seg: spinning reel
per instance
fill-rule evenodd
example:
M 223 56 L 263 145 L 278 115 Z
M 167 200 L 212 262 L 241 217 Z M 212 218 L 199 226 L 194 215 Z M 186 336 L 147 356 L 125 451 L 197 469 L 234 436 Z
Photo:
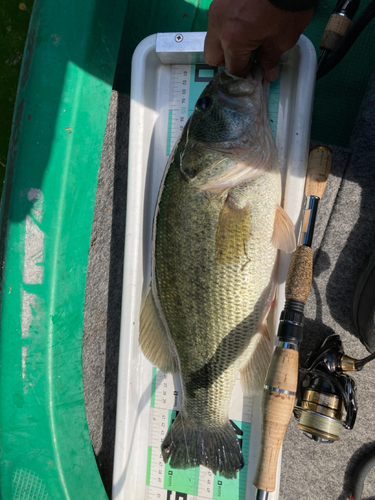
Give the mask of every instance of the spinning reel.
M 325 339 L 314 351 L 310 353 L 304 365 L 299 368 L 299 373 L 296 400 L 293 412 L 298 422 L 298 428 L 308 437 L 316 442 L 329 443 L 339 440 L 340 428 L 352 429 L 356 419 L 357 410 L 355 381 L 345 372 L 359 371 L 370 361 L 375 358 L 375 353 L 361 360 L 357 360 L 346 355 L 339 335 L 333 334 Z

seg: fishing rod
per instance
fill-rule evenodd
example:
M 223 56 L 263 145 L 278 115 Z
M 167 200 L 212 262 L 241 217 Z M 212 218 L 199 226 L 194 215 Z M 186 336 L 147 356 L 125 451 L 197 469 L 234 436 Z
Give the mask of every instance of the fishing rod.
M 317 74 L 316 78 L 317 80 L 324 76 L 329 72 L 340 62 L 363 31 L 375 16 L 375 0 L 371 1 L 354 21 L 353 20 L 360 4 L 360 0 L 338 0 L 327 24 L 320 43 L 321 54 L 318 61 Z
M 278 457 L 283 439 L 294 408 L 295 400 L 297 394 L 299 350 L 303 335 L 304 311 L 304 306 L 308 297 L 312 282 L 312 272 L 313 260 L 311 245 L 318 205 L 325 188 L 331 164 L 332 153 L 330 149 L 322 147 L 317 147 L 310 152 L 306 176 L 305 193 L 306 197 L 305 212 L 300 239 L 300 243 L 295 252 L 287 275 L 285 291 L 286 300 L 284 309 L 281 313 L 277 337 L 279 341 L 274 351 L 267 374 L 262 397 L 262 424 L 260 452 L 252 484 L 257 488 L 256 500 L 266 500 L 269 492 L 275 490 Z
M 328 56 L 335 51 L 348 30 L 360 4 L 360 0 L 338 0 L 328 21 L 321 39 L 319 48 L 322 50 L 318 62 L 318 71 L 326 63 Z
M 331 335 L 310 354 L 303 366 L 299 367 L 299 349 L 303 336 L 304 308 L 312 283 L 312 251 L 311 246 L 319 200 L 324 192 L 330 169 L 332 153 L 328 148 L 314 148 L 310 153 L 305 186 L 306 204 L 300 241 L 289 268 L 285 290 L 286 300 L 284 309 L 281 314 L 277 337 L 279 341 L 274 351 L 266 378 L 262 401 L 262 424 L 260 453 L 252 484 L 257 488 L 256 500 L 267 500 L 268 493 L 275 490 L 278 456 L 292 412 L 298 421 L 298 428 L 308 437 L 321 443 L 331 443 L 339 439 L 339 428 L 353 429 L 357 411 L 355 381 L 345 372 L 358 370 L 375 358 L 375 353 L 360 361 L 345 355 L 339 335 Z M 375 0 L 371 1 L 355 22 L 351 23 L 360 5 L 360 0 L 338 0 L 319 45 L 322 51 L 318 62 L 317 79 L 325 75 L 339 63 L 365 28 L 375 15 Z M 362 474 L 362 487 L 367 468 Z
M 340 439 L 339 435 L 341 427 L 351 430 L 355 424 L 357 412 L 356 384 L 348 372 L 361 371 L 366 364 L 375 359 L 375 352 L 362 359 L 356 359 L 345 354 L 339 335 L 335 334 L 329 336 L 309 354 L 303 365 L 299 366 L 299 348 L 303 338 L 304 308 L 312 284 L 312 251 L 311 247 L 319 201 L 324 192 L 330 169 L 332 152 L 329 148 L 317 147 L 310 152 L 306 176 L 305 195 L 305 209 L 298 246 L 294 255 L 288 271 L 285 290 L 286 301 L 284 309 L 281 313 L 277 337 L 279 341 L 271 360 L 264 387 L 262 402 L 262 418 L 261 447 L 253 482 L 257 489 L 256 500 L 267 500 L 268 493 L 275 490 L 277 466 L 280 449 L 292 412 L 298 422 L 297 426 L 308 438 L 321 443 L 332 443 Z M 358 466 L 353 484 L 352 499 L 359 500 L 365 478 L 369 471 L 375 464 L 375 460 L 369 460 Z

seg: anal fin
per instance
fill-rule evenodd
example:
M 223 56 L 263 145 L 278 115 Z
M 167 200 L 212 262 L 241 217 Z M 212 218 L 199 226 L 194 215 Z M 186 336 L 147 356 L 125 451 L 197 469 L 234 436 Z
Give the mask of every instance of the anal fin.
M 253 336 L 247 349 L 247 352 L 249 356 L 246 365 L 241 370 L 241 382 L 243 391 L 245 395 L 250 395 L 263 389 L 264 383 L 271 358 L 271 344 L 266 325 L 263 324 L 260 331 Z
M 177 356 L 174 352 L 171 341 L 157 309 L 152 291 L 150 290 L 141 311 L 140 318 L 139 343 L 144 355 L 152 364 L 165 372 L 177 372 L 179 368 Z
M 276 207 L 273 234 L 271 240 L 273 246 L 284 251 L 287 253 L 292 253 L 296 248 L 296 241 L 294 229 L 294 225 L 289 216 L 281 206 L 277 204 Z

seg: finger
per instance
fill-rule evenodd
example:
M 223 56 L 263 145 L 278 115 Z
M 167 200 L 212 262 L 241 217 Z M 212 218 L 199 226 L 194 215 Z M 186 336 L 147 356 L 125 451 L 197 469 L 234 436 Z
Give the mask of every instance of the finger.
M 285 51 L 276 46 L 272 43 L 266 43 L 260 47 L 258 56 L 258 60 L 264 71 L 265 79 L 270 82 L 277 80 L 279 73 L 279 59 Z
M 250 60 L 252 50 L 235 51 L 235 54 L 232 50 L 224 50 L 225 66 L 229 74 L 244 78 L 248 75 L 251 67 L 251 58 Z
M 275 35 L 266 39 L 262 45 L 259 52 L 259 61 L 264 70 L 266 79 L 271 82 L 276 80 L 278 78 L 279 70 L 279 60 L 282 54 L 294 47 L 297 43 L 304 27 L 307 26 L 311 13 L 306 14 L 302 12 L 303 16 L 299 15 L 289 27 L 289 29 Z
M 203 56 L 205 61 L 212 66 L 224 66 L 224 54 L 220 38 L 220 29 L 221 23 L 220 19 L 221 13 L 220 6 L 217 1 L 213 1 L 209 8 L 209 15 L 208 20 L 207 33 L 205 39 L 204 48 L 204 52 Z
M 221 32 L 221 37 L 219 38 L 214 31 L 208 29 L 205 40 L 204 53 L 204 58 L 207 63 L 213 66 L 225 66 L 229 73 L 237 76 L 245 78 L 249 72 L 251 64 L 250 59 L 251 53 L 253 49 L 251 46 L 244 46 L 241 37 L 238 41 L 236 36 L 233 36 L 231 32 Z
M 265 66 L 260 62 L 263 68 L 264 72 L 264 76 L 267 81 L 271 83 L 277 80 L 279 76 L 279 60 L 277 60 L 273 65 L 269 67 Z
M 211 66 L 225 66 L 224 52 L 221 45 L 220 40 L 212 30 L 208 30 L 205 38 L 204 47 L 204 51 L 203 55 L 205 62 Z
M 249 37 L 246 37 L 242 30 L 240 31 L 233 26 L 232 29 L 221 33 L 221 41 L 224 51 L 225 67 L 230 74 L 245 78 L 249 73 L 251 65 L 251 53 L 258 48 L 260 43 L 252 40 L 248 40 Z

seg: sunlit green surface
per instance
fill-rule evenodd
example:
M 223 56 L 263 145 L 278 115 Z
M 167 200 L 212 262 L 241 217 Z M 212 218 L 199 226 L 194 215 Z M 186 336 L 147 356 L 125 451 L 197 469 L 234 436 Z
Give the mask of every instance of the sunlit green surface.
M 125 9 L 124 0 L 73 2 L 58 0 L 35 0 L 19 81 L 0 217 L 1 300 L 0 319 L 1 394 L 0 403 L 0 497 L 7 500 L 107 499 L 96 464 L 87 427 L 84 404 L 82 376 L 82 337 L 86 271 L 100 157 Z

